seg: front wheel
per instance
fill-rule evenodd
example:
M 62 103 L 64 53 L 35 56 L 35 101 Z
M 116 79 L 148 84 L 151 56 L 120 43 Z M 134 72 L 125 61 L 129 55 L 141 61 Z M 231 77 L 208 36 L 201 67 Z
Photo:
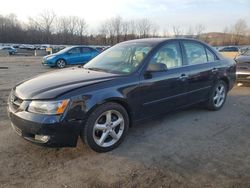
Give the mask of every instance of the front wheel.
M 66 61 L 62 59 L 60 59 L 56 61 L 56 67 L 59 68 L 65 68 L 66 66 Z
M 129 125 L 129 119 L 127 111 L 121 105 L 111 102 L 113 103 L 106 103 L 96 108 L 90 115 L 86 123 L 83 131 L 81 135 L 82 140 L 92 149 L 97 152 L 107 152 L 114 149 L 119 146 L 125 137 L 127 133 Z
M 213 88 L 210 93 L 208 102 L 207 103 L 207 108 L 211 110 L 219 110 L 224 104 L 226 100 L 227 94 L 227 84 L 222 80 L 221 80 L 217 82 Z

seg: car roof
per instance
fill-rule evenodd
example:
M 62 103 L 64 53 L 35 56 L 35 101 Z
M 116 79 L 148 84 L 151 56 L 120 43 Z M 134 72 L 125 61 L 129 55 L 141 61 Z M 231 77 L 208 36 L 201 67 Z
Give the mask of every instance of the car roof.
M 5 46 L 0 49 L 9 49 L 9 48 L 13 49 L 13 47 L 9 46 Z
M 68 46 L 72 48 L 76 47 L 80 47 L 93 48 L 93 47 L 85 45 L 76 45 L 72 46 Z
M 221 54 L 216 51 L 213 47 L 206 43 L 202 41 L 196 39 L 190 38 L 180 37 L 176 37 L 174 38 L 150 38 L 138 39 L 126 41 L 121 43 L 121 44 L 138 43 L 144 43 L 149 44 L 155 47 L 161 44 L 162 43 L 169 41 L 188 41 L 197 42 L 204 45 L 204 46 L 209 47 L 210 50 L 213 51 L 214 54 L 216 54 L 217 58 L 222 59 L 224 58 Z
M 130 43 L 146 43 L 154 45 L 160 44 L 160 43 L 173 40 L 181 41 L 182 40 L 187 40 L 202 43 L 207 45 L 207 44 L 199 40 L 190 38 L 178 37 L 174 38 L 147 38 L 139 39 L 131 40 L 123 42 L 122 42 L 123 44 Z

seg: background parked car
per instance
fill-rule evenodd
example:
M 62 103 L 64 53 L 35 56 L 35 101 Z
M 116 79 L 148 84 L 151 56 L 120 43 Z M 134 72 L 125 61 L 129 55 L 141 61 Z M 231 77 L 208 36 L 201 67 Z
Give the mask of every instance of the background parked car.
M 86 63 L 100 53 L 96 49 L 86 46 L 74 46 L 72 47 L 68 47 L 54 54 L 53 54 L 43 57 L 43 61 L 42 64 L 53 67 L 55 66 L 59 68 L 63 68 L 67 65 L 84 64 Z
M 237 77 L 237 81 L 240 82 L 250 82 L 250 49 L 248 48 L 243 51 L 242 52 L 240 55 L 235 58 L 235 60 L 237 63 L 237 73 L 236 71 Z
M 8 51 L 9 55 L 13 55 L 18 52 L 17 51 L 14 47 L 4 47 L 2 48 L 1 49 L 1 50 Z
M 25 44 L 24 44 L 23 44 L 19 46 L 19 49 L 34 50 L 37 48 L 33 45 Z
M 219 52 L 238 52 L 239 50 L 239 48 L 234 46 L 227 46 L 229 47 L 224 47 L 220 49 L 219 48 Z

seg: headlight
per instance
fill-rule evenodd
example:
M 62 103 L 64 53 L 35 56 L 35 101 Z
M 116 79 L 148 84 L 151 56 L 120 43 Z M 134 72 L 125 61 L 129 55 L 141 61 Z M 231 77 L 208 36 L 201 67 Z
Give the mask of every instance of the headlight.
M 53 59 L 55 56 L 49 56 L 51 57 L 47 57 L 47 60 Z
M 33 101 L 29 104 L 28 111 L 30 112 L 42 114 L 47 114 L 51 115 L 62 114 L 65 110 L 68 105 L 69 100 L 62 100 L 58 101 Z

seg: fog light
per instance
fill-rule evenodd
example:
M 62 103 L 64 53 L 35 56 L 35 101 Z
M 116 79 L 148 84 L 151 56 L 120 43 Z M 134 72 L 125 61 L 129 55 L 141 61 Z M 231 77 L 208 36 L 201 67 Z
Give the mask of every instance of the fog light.
M 51 136 L 41 135 L 35 135 L 35 140 L 37 140 L 45 143 L 49 141 L 50 137 Z

